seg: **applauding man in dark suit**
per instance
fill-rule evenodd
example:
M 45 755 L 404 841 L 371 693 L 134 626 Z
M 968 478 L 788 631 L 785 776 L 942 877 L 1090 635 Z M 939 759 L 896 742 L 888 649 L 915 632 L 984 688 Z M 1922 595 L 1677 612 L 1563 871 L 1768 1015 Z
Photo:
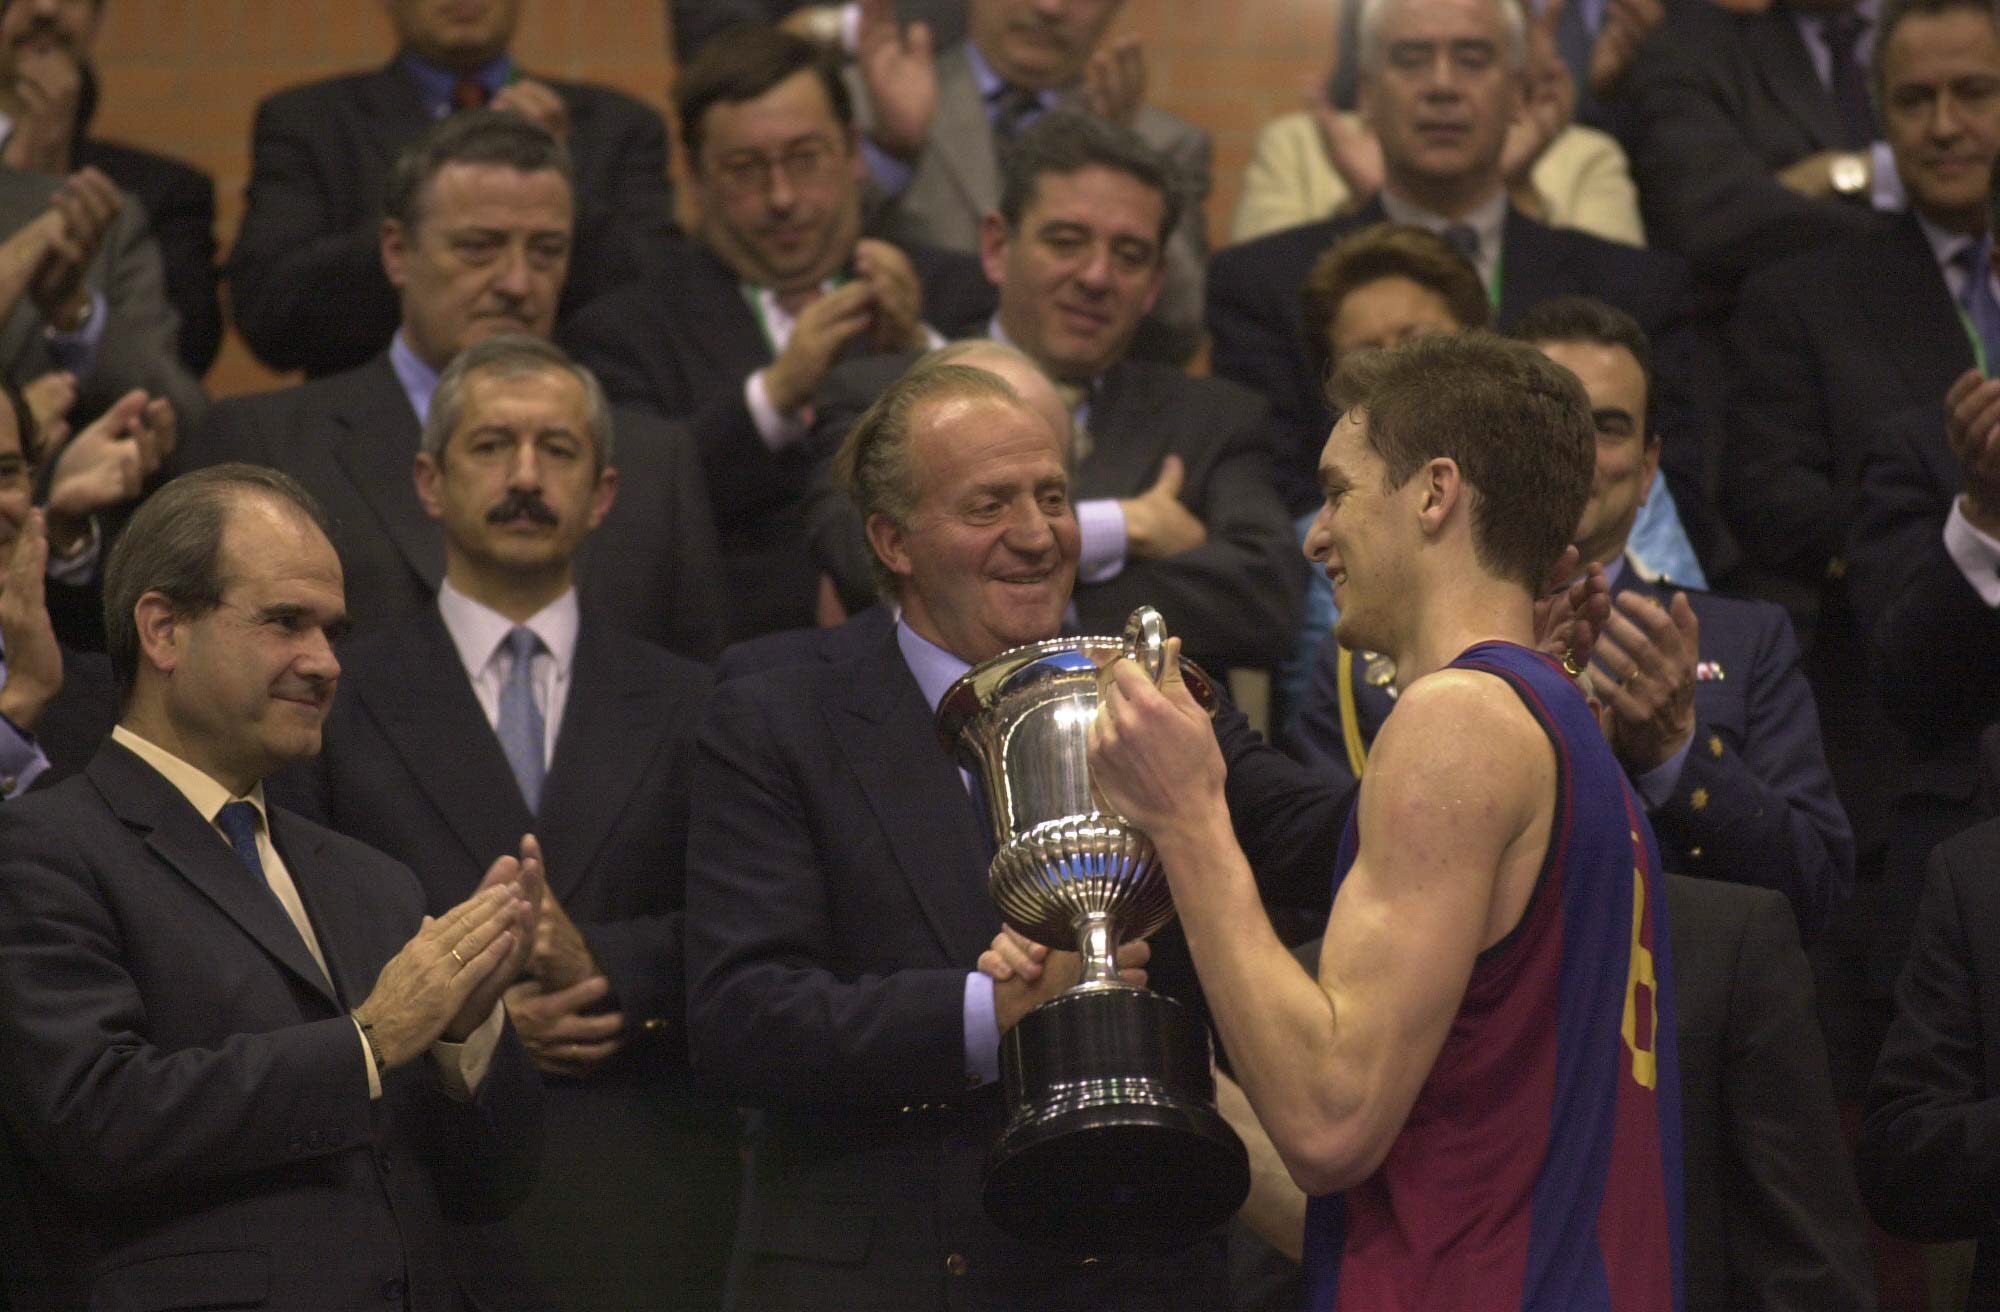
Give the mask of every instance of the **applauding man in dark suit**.
M 681 73 L 674 92 L 700 218 L 695 242 L 672 241 L 654 252 L 650 277 L 599 300 L 564 328 L 564 344 L 601 375 L 612 398 L 689 420 L 700 447 L 735 604 L 730 636 L 743 638 L 812 622 L 816 582 L 798 547 L 798 503 L 824 453 L 807 442 L 815 393 L 833 364 L 847 356 L 923 349 L 985 323 L 993 298 L 973 258 L 911 243 L 896 245 L 864 235 L 861 152 L 846 87 L 828 55 L 808 40 L 771 29 L 744 27 L 717 36 Z
M 236 324 L 260 360 L 275 368 L 325 375 L 360 365 L 377 352 L 396 324 L 396 297 L 375 256 L 392 162 L 436 119 L 481 105 L 515 114 L 563 141 L 576 165 L 576 276 L 562 300 L 566 312 L 629 276 L 640 243 L 670 220 L 664 124 L 650 108 L 606 87 L 525 76 L 511 53 L 521 0 L 385 0 L 399 50 L 387 66 L 280 91 L 258 105 L 245 213 L 228 268 Z
M 542 1180 L 512 1224 L 561 1307 L 713 1308 L 720 1299 L 736 1176 L 734 1114 L 688 1094 L 682 1021 L 681 888 L 695 731 L 711 680 L 707 669 L 622 633 L 575 587 L 574 554 L 607 513 L 618 490 L 608 410 L 594 378 L 540 339 L 509 334 L 466 349 L 441 378 L 416 464 L 417 495 L 444 532 L 446 575 L 434 604 L 397 628 L 367 635 L 344 652 L 345 688 L 315 766 L 309 808 L 331 825 L 419 868 L 430 906 L 439 912 L 466 897 L 492 859 L 537 832 L 552 873 L 530 979 L 508 994 L 510 1012 L 548 1086 L 550 1149 Z
M 495 1220 L 522 1197 L 539 1155 L 539 1094 L 498 1002 L 533 948 L 542 877 L 531 845 L 493 861 L 466 899 L 431 919 L 406 867 L 265 802 L 261 780 L 315 751 L 341 668 L 329 644 L 345 625 L 341 568 L 307 493 L 281 474 L 230 465 L 171 483 L 136 513 L 107 567 L 107 632 L 124 699 L 122 722 L 83 775 L 0 810 L 0 1106 L 31 1214 L 7 1219 L 16 1306 L 63 1308 L 160 1300 L 199 1305 L 463 1307 L 508 1302 L 504 1275 L 494 1270 L 454 1272 L 446 1220 Z

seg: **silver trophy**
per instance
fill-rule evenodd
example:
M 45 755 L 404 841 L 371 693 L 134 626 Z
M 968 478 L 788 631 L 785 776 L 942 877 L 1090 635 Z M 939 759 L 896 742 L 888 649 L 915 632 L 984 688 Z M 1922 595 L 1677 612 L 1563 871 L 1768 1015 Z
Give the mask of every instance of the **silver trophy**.
M 1033 941 L 1081 954 L 1080 982 L 1024 1017 L 1003 1039 L 1000 1059 L 1009 1120 L 988 1162 L 983 1201 L 998 1225 L 1027 1241 L 1089 1253 L 1177 1247 L 1229 1219 L 1249 1192 L 1246 1149 L 1216 1111 L 1207 1026 L 1178 1001 L 1122 982 L 1114 961 L 1119 943 L 1154 934 L 1174 917 L 1169 889 L 1151 839 L 1108 807 L 1092 784 L 1086 757 L 1087 733 L 1098 709 L 1106 668 L 1120 657 L 1133 659 L 1157 682 L 1165 668 L 1165 625 L 1157 611 L 1145 606 L 1132 614 L 1123 639 L 1092 637 L 1053 640 L 1012 649 L 973 668 L 946 692 L 937 714 L 940 736 L 981 782 L 998 847 L 988 884 L 1005 922 Z M 1218 694 L 1199 666 L 1183 661 L 1182 676 L 1196 699 L 1213 714 Z

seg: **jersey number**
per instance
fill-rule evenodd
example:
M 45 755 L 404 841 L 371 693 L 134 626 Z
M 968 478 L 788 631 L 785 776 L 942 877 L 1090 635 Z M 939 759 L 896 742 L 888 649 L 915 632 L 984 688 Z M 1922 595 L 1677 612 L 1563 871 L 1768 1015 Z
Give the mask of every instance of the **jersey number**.
M 1632 1075 L 1636 1083 L 1647 1089 L 1655 1089 L 1657 1078 L 1656 1038 L 1658 1017 L 1653 953 L 1641 940 L 1647 890 L 1642 873 L 1635 868 L 1631 943 L 1621 1031 L 1625 1046 L 1630 1054 Z M 1646 1018 L 1642 1033 L 1639 1021 L 1642 988 Z

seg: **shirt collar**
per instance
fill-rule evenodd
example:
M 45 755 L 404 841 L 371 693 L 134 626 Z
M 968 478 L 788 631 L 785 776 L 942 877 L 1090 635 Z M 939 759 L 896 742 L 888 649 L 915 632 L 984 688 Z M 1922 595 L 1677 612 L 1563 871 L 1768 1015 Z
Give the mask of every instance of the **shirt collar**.
M 113 728 L 111 738 L 134 753 L 159 773 L 192 805 L 205 821 L 214 824 L 217 813 L 228 803 L 237 800 L 249 801 L 264 818 L 267 832 L 269 828 L 261 782 L 254 786 L 247 796 L 239 799 L 225 786 L 197 767 L 120 724 Z
M 514 627 L 516 622 L 463 594 L 447 579 L 441 586 L 438 599 L 439 612 L 469 677 L 476 678 L 485 670 Z M 559 676 L 566 676 L 573 661 L 581 613 L 573 586 L 523 624 L 538 636 L 554 660 Z
M 399 329 L 392 339 L 388 353 L 391 366 L 421 425 L 427 421 L 429 407 L 440 377 L 439 372 L 418 356 L 409 345 L 404 331 Z
M 1417 226 L 1439 234 L 1453 225 L 1462 223 L 1472 228 L 1478 235 L 1482 262 L 1490 262 L 1500 249 L 1508 203 L 1505 188 L 1496 190 L 1494 195 L 1461 218 L 1453 219 L 1434 213 L 1400 197 L 1386 187 L 1379 193 L 1385 215 L 1392 222 Z
M 928 705 L 935 712 L 943 696 L 953 683 L 971 668 L 968 663 L 919 634 L 899 615 L 896 626 L 898 646 Z
M 982 104 L 990 108 L 995 98 L 1010 85 L 987 61 L 974 42 L 968 41 L 964 46 L 968 64 L 981 98 Z M 1038 101 L 1044 109 L 1053 108 L 1057 99 L 1057 93 L 1051 89 L 1035 93 Z
M 398 63 L 417 84 L 422 101 L 433 117 L 440 117 L 451 109 L 452 88 L 459 82 L 461 75 L 438 66 L 406 50 L 398 57 Z M 515 77 L 515 68 L 510 55 L 503 52 L 470 75 L 484 86 L 489 96 L 495 95 Z

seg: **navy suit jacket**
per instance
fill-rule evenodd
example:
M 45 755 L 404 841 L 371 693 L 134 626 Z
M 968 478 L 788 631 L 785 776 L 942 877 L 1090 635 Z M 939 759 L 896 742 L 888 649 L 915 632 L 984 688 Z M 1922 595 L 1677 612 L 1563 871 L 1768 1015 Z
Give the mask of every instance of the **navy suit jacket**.
M 803 534 L 800 506 L 817 468 L 831 452 L 807 442 L 774 454 L 759 435 L 744 396 L 747 379 L 774 360 L 772 348 L 733 271 L 700 244 L 677 238 L 654 248 L 649 276 L 601 298 L 565 325 L 559 337 L 574 356 L 597 372 L 612 400 L 689 423 L 701 455 L 734 600 L 730 636 L 738 640 L 813 623 L 818 580 L 800 544 Z M 924 320 L 948 338 L 983 332 L 995 306 L 995 294 L 974 257 L 916 245 L 903 245 L 923 290 Z
M 1509 208 L 1502 231 L 1501 288 L 1495 327 L 1503 331 L 1540 301 L 1568 293 L 1596 297 L 1633 315 L 1651 339 L 1657 383 L 1653 416 L 1664 441 L 1663 465 L 1690 536 L 1711 577 L 1726 569 L 1732 552 L 1710 510 L 1714 449 L 1720 439 L 1704 380 L 1712 375 L 1712 350 L 1696 330 L 1686 265 L 1673 255 L 1626 246 L 1572 229 L 1548 227 Z M 1294 517 L 1312 510 L 1319 499 L 1316 473 L 1319 456 L 1333 421 L 1317 354 L 1307 347 L 1299 293 L 1317 259 L 1342 238 L 1387 218 L 1378 198 L 1354 214 L 1292 227 L 1225 249 L 1214 257 L 1208 279 L 1207 324 L 1213 339 L 1212 370 L 1267 397 L 1273 408 L 1275 470 L 1281 495 Z
M 995 1229 L 978 1204 L 979 1167 L 1001 1124 L 997 1089 L 966 1084 L 963 1007 L 965 977 L 1000 925 L 984 881 L 992 847 L 953 760 L 936 738 L 932 714 L 902 657 L 886 612 L 874 609 L 826 633 L 777 635 L 728 655 L 703 735 L 688 866 L 689 1040 L 697 1077 L 765 1114 L 753 1142 L 751 1200 L 740 1231 L 737 1294 L 741 1307 L 947 1306 L 939 1274 L 948 1253 L 968 1260 L 949 1292 L 951 1307 L 1161 1307 L 1219 1302 L 1221 1247 L 1205 1241 L 1168 1260 L 1110 1260 L 1092 1266 L 1024 1247 Z M 1264 748 L 1233 713 L 1220 727 L 1231 760 L 1231 790 L 1265 780 L 1266 797 L 1249 809 L 1269 841 L 1252 849 L 1253 866 L 1284 863 L 1288 890 L 1328 897 L 1333 852 L 1348 800 Z
M 229 399 L 215 406 L 207 423 L 187 441 L 178 459 L 184 470 L 234 460 L 273 466 L 293 475 L 310 490 L 333 521 L 332 540 L 342 559 L 349 609 L 363 630 L 433 607 L 444 573 L 443 531 L 426 515 L 415 493 L 412 471 L 421 425 L 385 353 L 357 370 L 278 391 Z M 613 413 L 618 440 L 612 458 L 621 475 L 619 498 L 577 556 L 578 579 L 629 632 L 696 659 L 711 659 L 720 648 L 722 623 L 714 533 L 699 468 L 684 428 L 621 408 Z
M 379 236 L 385 182 L 399 153 L 433 122 L 414 79 L 394 61 L 379 70 L 344 75 L 279 91 L 257 106 L 245 212 L 228 264 L 232 310 L 238 329 L 263 364 L 316 377 L 360 366 L 381 350 L 400 322 L 399 301 L 380 263 Z M 569 115 L 568 147 L 574 169 L 575 238 L 560 313 L 567 314 L 632 275 L 644 243 L 670 222 L 665 129 L 657 113 L 629 97 L 604 87 L 549 79 Z
M 1812 153 L 1841 147 L 1839 114 L 1797 29 L 1795 11 L 1782 4 L 1750 14 L 1702 3 L 1672 5 L 1672 20 L 1645 46 L 1628 75 L 1624 93 L 1638 105 L 1634 176 L 1645 204 L 1646 229 L 1655 242 L 1692 259 L 1699 277 L 1725 304 L 1743 275 L 1802 250 L 1866 230 L 1876 218 L 1864 203 L 1803 198 L 1778 182 L 1777 172 Z
M 719 1300 L 739 1170 L 733 1113 L 691 1095 L 685 1053 L 682 932 L 687 824 L 696 732 L 713 678 L 709 669 L 628 635 L 600 613 L 585 608 L 560 733 L 537 814 L 530 813 L 435 605 L 343 647 L 341 685 L 316 759 L 273 781 L 272 792 L 320 822 L 398 858 L 420 874 L 428 911 L 438 915 L 471 895 L 494 858 L 516 852 L 525 832 L 540 839 L 551 891 L 578 927 L 613 993 L 600 1009 L 623 1013 L 625 1048 L 584 1080 L 548 1077 L 549 1158 L 514 1228 L 559 1304 L 711 1307 Z
M 1696 727 L 1679 779 L 1666 803 L 1648 812 L 1667 870 L 1772 888 L 1788 896 L 1804 935 L 1811 936 L 1852 889 L 1855 855 L 1851 829 L 1833 789 L 1811 696 L 1788 618 L 1778 606 L 1686 589 L 1700 625 L 1700 661 L 1695 697 Z M 1330 778 L 1350 781 L 1336 674 L 1338 647 L 1331 637 L 1325 643 L 1295 733 L 1301 757 Z M 1382 667 L 1359 655 L 1352 663 L 1351 684 L 1363 742 L 1370 741 L 1395 703 Z M 1617 591 L 1639 590 L 1665 606 L 1678 589 L 1646 582 L 1627 563 Z
M 322 975 L 278 901 L 254 884 L 228 846 L 163 777 L 123 747 L 107 743 L 84 774 L 0 809 L 0 1104 L 27 1214 L 9 1219 L 11 1292 L 17 1307 L 367 1304 L 386 1300 L 414 1308 L 459 1308 L 465 1295 L 504 1306 L 513 1301 L 498 1271 L 454 1273 L 446 1222 L 492 1222 L 513 1208 L 532 1181 L 541 1149 L 539 1087 L 509 1028 L 472 1103 L 449 1099 L 426 1057 L 386 1073 L 381 1100 L 370 1100 L 362 1041 L 348 1013 L 370 993 L 382 967 L 416 931 L 425 903 L 410 871 L 379 853 L 280 809 L 271 810 L 272 837 L 299 889 L 333 978 Z
M 1912 215 L 1874 224 L 1867 232 L 1792 257 L 1747 281 L 1728 332 L 1732 382 L 1728 415 L 1728 478 L 1722 485 L 1725 511 L 1749 562 L 1818 590 L 1830 560 L 1843 550 L 1870 441 L 1886 421 L 1915 406 L 1938 406 L 1951 383 L 1974 363 L 1972 350 L 1928 241 Z

